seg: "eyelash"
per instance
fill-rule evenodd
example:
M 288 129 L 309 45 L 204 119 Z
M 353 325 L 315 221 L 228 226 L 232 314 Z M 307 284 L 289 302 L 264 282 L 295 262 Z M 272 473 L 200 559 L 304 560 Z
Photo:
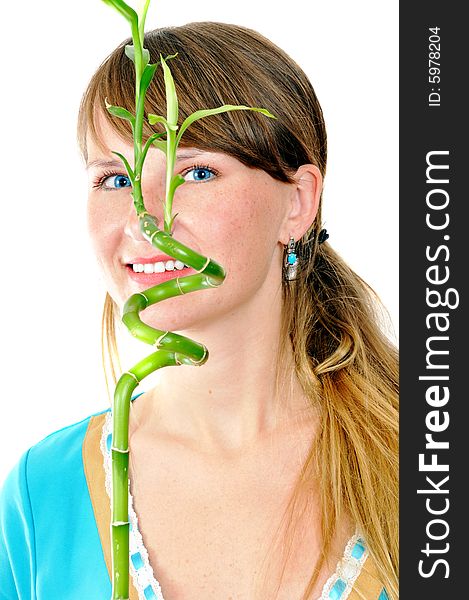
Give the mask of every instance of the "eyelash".
M 122 175 L 128 178 L 127 174 L 115 171 L 104 171 L 100 177 L 93 182 L 92 187 L 94 189 L 102 189 L 106 191 L 112 191 L 112 188 L 104 188 L 104 181 L 108 178 L 114 176 Z M 192 170 L 199 169 L 205 169 L 212 172 L 215 176 L 219 176 L 219 171 L 213 168 L 208 165 L 195 164 L 183 172 L 183 176 Z M 125 189 L 124 187 L 120 189 Z
M 101 188 L 106 191 L 111 191 L 111 188 L 105 188 L 104 185 L 104 181 L 108 178 L 114 176 L 122 175 L 123 176 L 128 177 L 127 173 L 123 173 L 115 171 L 104 171 L 101 176 L 93 181 L 92 188 L 94 189 Z

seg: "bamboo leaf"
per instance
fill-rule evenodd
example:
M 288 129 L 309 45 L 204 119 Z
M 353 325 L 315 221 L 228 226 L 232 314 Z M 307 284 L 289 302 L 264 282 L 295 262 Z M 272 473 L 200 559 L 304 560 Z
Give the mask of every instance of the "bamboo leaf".
M 146 18 L 150 0 L 145 0 L 143 7 L 140 12 L 140 9 L 139 12 L 139 33 L 140 39 L 143 44 L 144 36 L 144 31 Z
M 135 120 L 134 116 L 128 111 L 125 109 L 121 107 L 114 106 L 110 106 L 106 108 L 112 115 L 129 121 L 133 124 L 134 124 Z
M 122 107 L 114 106 L 108 103 L 105 98 L 106 107 L 109 113 L 117 117 L 130 121 L 133 128 L 135 125 L 135 117 L 126 109 Z
M 129 23 L 137 25 L 138 21 L 138 17 L 136 12 L 123 0 L 102 0 L 107 4 L 115 9 L 126 18 Z
M 130 165 L 125 156 L 124 157 L 121 153 L 114 151 L 110 151 L 114 154 L 120 158 L 125 166 L 130 179 L 133 185 L 135 181 L 135 176 L 134 172 L 130 166 Z
M 128 58 L 134 63 L 135 63 L 135 49 L 133 45 L 134 44 L 129 44 L 125 46 L 125 53 Z
M 156 124 L 157 123 L 162 123 L 164 124 L 166 129 L 168 124 L 166 118 L 162 116 L 149 113 L 148 116 L 148 122 L 152 125 Z
M 134 63 L 135 63 L 135 48 L 133 44 L 129 44 L 125 46 L 125 53 L 128 58 Z M 143 66 L 146 67 L 150 60 L 150 55 L 148 49 L 144 48 L 142 48 L 143 58 Z
M 193 123 L 197 120 L 220 113 L 237 110 L 249 110 L 261 113 L 271 118 L 277 118 L 268 111 L 267 109 L 254 107 L 249 107 L 242 105 L 224 105 L 220 107 L 212 109 L 205 109 L 196 111 L 191 115 L 185 119 L 180 128 L 180 130 L 176 139 L 176 144 L 178 144 L 185 130 Z
M 172 179 L 170 185 L 170 196 L 172 197 L 173 194 L 176 189 L 185 182 L 185 180 L 183 176 L 179 174 L 176 174 Z
M 165 85 L 165 89 L 167 105 L 167 121 L 171 129 L 173 130 L 177 129 L 178 113 L 179 112 L 178 105 L 178 101 L 173 77 L 169 68 L 167 65 L 165 60 L 160 53 L 160 60 L 163 68 Z
M 179 128 L 178 127 L 177 125 L 170 124 L 165 117 L 159 115 L 149 114 L 148 115 L 148 120 L 151 125 L 153 125 L 157 123 L 163 123 L 167 131 L 171 130 L 175 131 Z
M 174 53 L 176 54 L 166 56 L 165 61 L 167 61 L 174 58 L 178 55 L 178 52 Z M 162 61 L 157 61 L 160 62 Z
M 145 63 L 145 68 L 142 75 L 140 87 L 140 94 L 144 94 L 146 92 L 161 61 L 157 61 L 157 62 L 153 64 L 149 64 L 150 57 L 148 53 L 148 59 Z M 177 53 L 173 55 L 168 55 L 165 60 L 171 59 L 177 56 Z M 126 47 L 131 47 L 133 53 L 133 46 L 126 46 Z M 148 52 L 148 50 L 144 49 L 144 52 Z
M 150 84 L 157 69 L 159 62 L 154 64 L 147 64 L 143 72 L 140 84 L 140 94 L 141 96 L 145 94 Z
M 174 222 L 179 213 L 177 213 L 170 219 L 169 224 L 169 231 L 172 231 Z
M 166 141 L 157 140 L 153 142 L 153 146 L 154 144 L 155 146 L 166 154 L 167 152 L 167 145 Z
M 167 149 L 167 145 L 166 141 L 162 141 L 157 139 L 165 135 L 165 133 L 154 133 L 147 139 L 140 159 L 142 166 L 148 151 L 152 144 L 154 144 L 166 154 Z

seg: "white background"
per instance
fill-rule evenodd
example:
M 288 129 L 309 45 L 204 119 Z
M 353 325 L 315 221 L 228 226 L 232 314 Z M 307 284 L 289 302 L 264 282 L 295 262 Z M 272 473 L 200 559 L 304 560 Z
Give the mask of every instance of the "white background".
M 25 0 L 20 4 L 9 2 L 2 8 L 1 164 L 3 177 L 0 244 L 3 273 L 0 298 L 1 331 L 0 354 L 1 407 L 0 428 L 0 482 L 25 449 L 53 431 L 107 407 L 108 400 L 101 368 L 100 345 L 100 322 L 104 291 L 89 247 L 85 217 L 87 181 L 76 143 L 76 117 L 81 96 L 97 65 L 130 33 L 126 20 L 99 0 L 84 0 L 74 2 Z M 287 3 L 245 0 L 225 4 L 217 0 L 166 2 L 152 0 L 146 29 L 204 20 L 230 22 L 256 29 L 290 54 L 310 77 L 324 111 L 328 133 L 329 157 L 324 196 L 324 222 L 330 234 L 329 242 L 376 291 L 390 312 L 397 333 L 398 319 L 398 3 L 387 0 L 322 1 L 291 0 Z M 130 347 L 122 364 L 125 370 L 149 351 L 141 342 L 137 349 Z

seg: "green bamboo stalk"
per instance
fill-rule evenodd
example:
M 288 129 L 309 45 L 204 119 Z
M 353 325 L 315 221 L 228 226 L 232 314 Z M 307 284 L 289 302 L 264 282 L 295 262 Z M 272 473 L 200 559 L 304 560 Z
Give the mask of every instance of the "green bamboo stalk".
M 212 259 L 195 252 L 172 237 L 172 226 L 177 215 L 172 216 L 172 207 L 175 190 L 186 180 L 180 175 L 173 173 L 178 145 L 185 130 L 196 120 L 231 110 L 248 110 L 260 112 L 271 118 L 276 118 L 266 109 L 241 105 L 226 105 L 213 109 L 198 110 L 187 118 L 178 128 L 178 102 L 173 78 L 166 61 L 175 58 L 177 54 L 171 55 L 151 65 L 149 52 L 143 47 L 145 20 L 150 0 L 146 0 L 139 15 L 122 0 L 103 0 L 126 18 L 131 26 L 133 45 L 126 46 L 125 53 L 135 66 L 135 116 L 123 108 L 106 103 L 107 110 L 116 117 L 128 120 L 132 127 L 134 146 L 134 165 L 133 169 L 122 154 L 114 152 L 122 161 L 132 184 L 132 196 L 142 235 L 156 248 L 195 269 L 196 274 L 172 279 L 131 296 L 124 305 L 122 320 L 132 335 L 157 349 L 122 375 L 116 385 L 113 402 L 112 461 L 112 502 L 111 529 L 112 573 L 112 600 L 129 600 L 129 530 L 128 501 L 129 483 L 128 474 L 129 454 L 128 435 L 131 395 L 143 379 L 158 369 L 167 366 L 184 365 L 201 366 L 208 360 L 209 352 L 204 345 L 174 332 L 158 330 L 144 323 L 140 318 L 140 312 L 152 305 L 172 297 L 222 285 L 226 274 L 222 266 Z M 159 220 L 146 211 L 142 191 L 142 172 L 146 154 L 153 144 L 166 154 L 166 183 L 163 230 L 159 229 Z M 161 139 L 165 133 L 155 133 L 142 145 L 145 94 L 160 63 L 163 69 L 167 107 L 167 116 L 148 114 L 148 124 L 162 123 L 166 132 L 166 139 Z

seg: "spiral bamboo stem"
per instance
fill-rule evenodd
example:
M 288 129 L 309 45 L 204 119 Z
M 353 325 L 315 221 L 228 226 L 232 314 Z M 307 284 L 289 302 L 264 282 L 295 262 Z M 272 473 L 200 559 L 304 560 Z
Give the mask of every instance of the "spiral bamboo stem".
M 122 320 L 133 336 L 158 349 L 121 375 L 115 389 L 113 407 L 112 456 L 112 478 L 113 484 L 111 534 L 112 539 L 113 583 L 113 600 L 127 599 L 129 592 L 129 530 L 128 507 L 128 474 L 129 454 L 128 431 L 130 406 L 132 394 L 145 377 L 162 367 L 181 365 L 202 366 L 207 360 L 209 355 L 208 350 L 204 345 L 176 333 L 156 329 L 143 322 L 140 318 L 140 313 L 150 306 L 172 297 L 218 286 L 224 281 L 225 271 L 220 265 L 211 259 L 197 253 L 176 240 L 169 234 L 158 229 L 156 218 L 146 213 L 139 217 L 140 228 L 143 234 L 154 247 L 194 268 L 199 273 L 172 279 L 131 296 L 124 305 Z
M 143 47 L 145 20 L 150 0 L 144 0 L 139 15 L 123 0 L 103 0 L 126 18 L 131 27 L 133 45 L 125 46 L 125 54 L 135 65 L 135 116 L 125 108 L 106 103 L 107 111 L 114 116 L 128 121 L 132 127 L 134 146 L 134 162 L 133 169 L 123 154 L 113 152 L 121 159 L 132 184 L 132 197 L 142 234 L 152 246 L 192 267 L 198 273 L 172 279 L 131 296 L 124 305 L 122 320 L 134 337 L 156 348 L 154 352 L 121 375 L 117 383 L 113 399 L 112 454 L 111 546 L 112 560 L 112 600 L 129 600 L 129 519 L 128 512 L 129 478 L 128 474 L 129 456 L 128 432 L 131 395 L 145 377 L 162 367 L 180 365 L 202 366 L 208 359 L 209 353 L 204 345 L 178 334 L 153 328 L 141 320 L 140 313 L 150 306 L 169 298 L 221 285 L 226 277 L 223 267 L 211 259 L 195 252 L 172 237 L 172 226 L 177 215 L 172 216 L 172 207 L 175 190 L 186 181 L 181 175 L 173 173 L 178 145 L 185 130 L 196 120 L 229 111 L 246 110 L 258 112 L 270 118 L 277 118 L 266 109 L 241 105 L 228 105 L 195 111 L 178 126 L 178 101 L 174 82 L 167 61 L 176 57 L 176 53 L 165 58 L 160 54 L 159 62 L 151 64 L 149 51 Z M 166 155 L 166 196 L 163 204 L 164 214 L 163 229 L 159 229 L 158 219 L 146 211 L 142 190 L 142 169 L 147 154 L 151 146 L 155 146 Z M 167 133 L 154 133 L 142 144 L 145 96 L 159 63 L 163 69 L 167 106 L 167 116 L 147 114 L 149 125 L 162 124 Z

